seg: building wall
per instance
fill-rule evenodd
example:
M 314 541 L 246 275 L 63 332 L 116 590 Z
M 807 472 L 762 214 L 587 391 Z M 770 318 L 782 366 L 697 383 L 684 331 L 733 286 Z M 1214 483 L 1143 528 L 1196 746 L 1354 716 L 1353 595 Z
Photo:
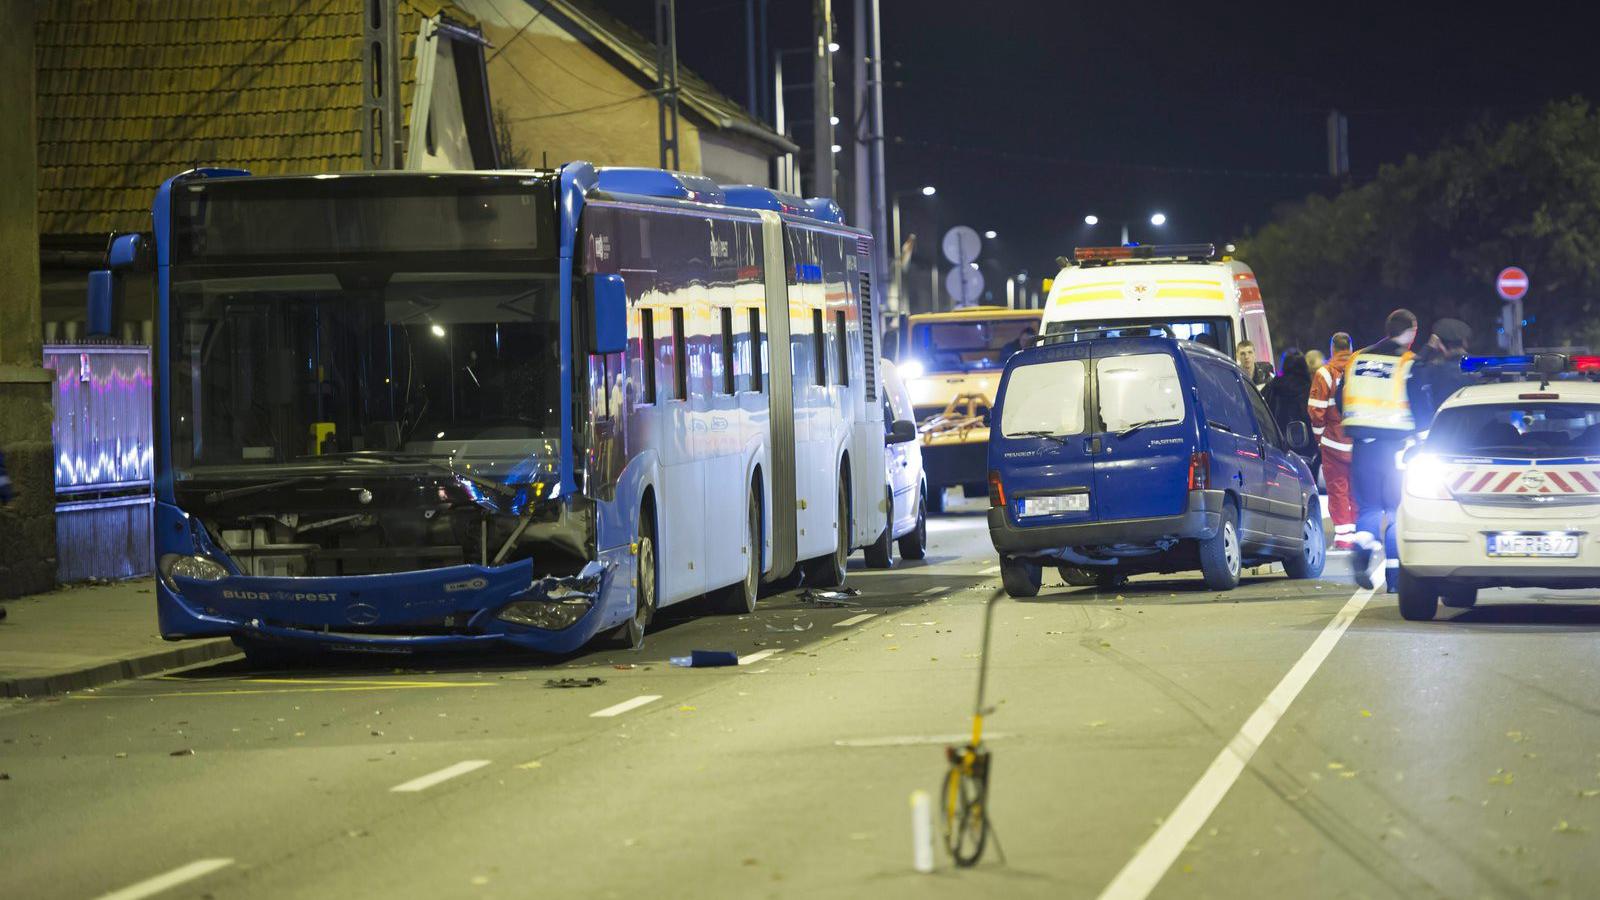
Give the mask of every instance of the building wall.
M 729 141 L 717 135 L 701 131 L 700 138 L 702 173 L 721 184 L 751 184 L 767 186 L 770 182 L 769 162 L 766 156 L 753 151 L 743 142 Z
M 522 2 L 481 3 L 468 1 L 459 4 L 478 17 L 485 36 L 495 48 L 487 51 L 487 67 L 492 101 L 503 139 L 502 152 L 510 165 L 534 167 L 582 159 L 598 165 L 655 167 L 660 163 L 657 103 L 646 87 L 623 72 L 596 51 L 575 40 L 571 34 L 532 5 Z M 679 170 L 694 173 L 702 172 L 701 132 L 685 115 L 679 114 Z
M 0 3 L 0 98 L 0 444 L 17 498 L 0 509 L 0 597 L 45 591 L 54 586 L 56 565 L 51 373 L 41 367 L 36 149 L 35 142 L 34 4 L 25 2 Z

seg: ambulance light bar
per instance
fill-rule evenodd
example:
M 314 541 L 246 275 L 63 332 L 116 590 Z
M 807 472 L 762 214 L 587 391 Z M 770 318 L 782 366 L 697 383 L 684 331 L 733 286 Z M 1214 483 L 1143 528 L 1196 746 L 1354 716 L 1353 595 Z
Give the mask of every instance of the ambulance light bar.
M 1552 376 L 1566 372 L 1600 373 L 1600 356 L 1590 355 L 1569 355 L 1553 353 L 1539 353 L 1530 355 L 1508 356 L 1469 356 L 1462 359 L 1461 366 L 1462 372 L 1475 373 L 1511 374 L 1524 373 Z
M 1110 247 L 1075 247 L 1071 260 L 1078 262 L 1103 262 L 1120 260 L 1163 258 L 1206 259 L 1214 258 L 1217 252 L 1213 243 L 1193 243 L 1189 244 L 1167 244 L 1114 246 Z

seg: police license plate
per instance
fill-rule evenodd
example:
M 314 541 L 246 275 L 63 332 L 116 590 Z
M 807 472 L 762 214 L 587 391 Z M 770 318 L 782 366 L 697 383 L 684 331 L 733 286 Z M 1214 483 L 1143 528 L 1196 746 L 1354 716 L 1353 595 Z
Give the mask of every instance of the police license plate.
M 1574 532 L 1514 532 L 1510 533 L 1496 533 L 1487 535 L 1487 554 L 1492 557 L 1577 557 L 1579 534 Z
M 1026 517 L 1052 515 L 1070 512 L 1087 512 L 1089 495 L 1086 491 L 1068 494 L 1026 497 L 1022 499 L 1021 515 Z

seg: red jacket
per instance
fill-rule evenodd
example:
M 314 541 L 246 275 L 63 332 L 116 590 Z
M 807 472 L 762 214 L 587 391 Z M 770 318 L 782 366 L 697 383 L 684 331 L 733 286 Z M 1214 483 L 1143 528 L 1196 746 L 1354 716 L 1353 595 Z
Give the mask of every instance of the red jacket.
M 1338 351 L 1314 375 L 1307 404 L 1310 423 L 1324 454 L 1331 454 L 1348 461 L 1352 445 L 1342 426 L 1342 416 L 1336 401 L 1338 391 L 1351 351 Z

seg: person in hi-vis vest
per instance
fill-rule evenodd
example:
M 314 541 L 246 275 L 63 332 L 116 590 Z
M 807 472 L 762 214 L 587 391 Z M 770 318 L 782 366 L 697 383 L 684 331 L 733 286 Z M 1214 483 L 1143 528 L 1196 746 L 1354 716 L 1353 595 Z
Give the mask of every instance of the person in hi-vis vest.
M 1390 313 L 1385 323 L 1386 339 L 1354 353 L 1347 362 L 1338 398 L 1343 427 L 1353 444 L 1351 459 L 1351 489 L 1357 510 L 1352 561 L 1355 579 L 1363 588 L 1372 588 L 1371 557 L 1380 545 L 1378 535 L 1381 529 L 1388 592 L 1396 591 L 1399 563 L 1394 527 L 1402 486 L 1396 458 L 1414 429 L 1409 393 L 1413 356 L 1410 348 L 1417 334 L 1417 317 L 1407 309 L 1398 309 Z

